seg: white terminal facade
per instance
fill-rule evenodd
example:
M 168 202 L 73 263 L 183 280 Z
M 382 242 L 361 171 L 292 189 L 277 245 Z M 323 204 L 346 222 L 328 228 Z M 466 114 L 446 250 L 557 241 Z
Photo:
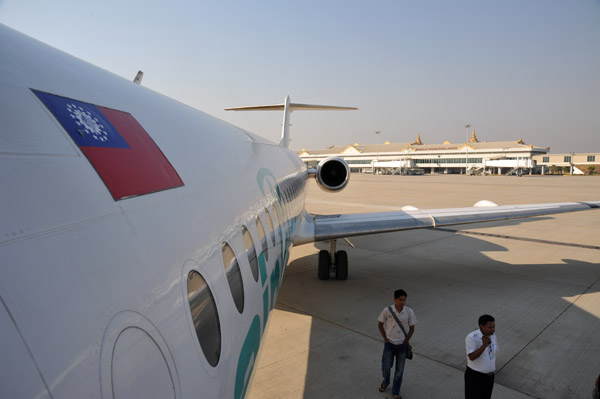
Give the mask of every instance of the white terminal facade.
M 326 149 L 312 150 L 303 149 L 297 153 L 309 168 L 314 168 L 322 160 L 328 157 L 337 156 L 345 160 L 353 172 L 395 174 L 447 173 L 458 174 L 502 174 L 564 173 L 581 174 L 598 174 L 600 163 L 600 153 L 572 154 L 549 154 L 549 148 L 526 144 L 523 140 L 495 142 L 478 141 L 474 129 L 468 143 L 451 143 L 447 141 L 441 144 L 423 144 L 419 134 L 413 143 L 391 143 L 360 145 L 356 143 L 349 146 L 333 146 Z

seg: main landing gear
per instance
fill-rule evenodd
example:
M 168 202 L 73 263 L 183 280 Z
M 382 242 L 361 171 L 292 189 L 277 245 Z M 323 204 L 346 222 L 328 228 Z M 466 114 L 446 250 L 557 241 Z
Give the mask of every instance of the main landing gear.
M 346 251 L 341 250 L 336 252 L 336 240 L 330 240 L 330 250 L 320 250 L 318 257 L 318 278 L 321 280 L 327 280 L 334 275 L 337 280 L 346 280 L 348 276 L 348 257 Z

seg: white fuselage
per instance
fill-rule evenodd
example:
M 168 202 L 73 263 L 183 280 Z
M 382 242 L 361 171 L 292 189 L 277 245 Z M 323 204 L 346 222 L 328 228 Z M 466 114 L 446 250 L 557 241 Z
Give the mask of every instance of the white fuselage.
M 284 109 L 282 141 L 278 145 L 77 59 L 0 25 L 0 398 L 244 398 L 270 311 L 275 304 L 291 246 L 330 239 L 330 250 L 318 252 L 318 278 L 345 280 L 349 273 L 347 252 L 335 250 L 335 240 L 361 235 L 599 209 L 600 201 L 499 206 L 489 201 L 478 202 L 474 207 L 420 210 L 410 206 L 396 212 L 336 215 L 312 215 L 304 210 L 305 182 L 311 175 L 325 191 L 341 190 L 347 184 L 350 170 L 344 160 L 333 157 L 323 160 L 315 170 L 307 170 L 301 159 L 286 147 L 289 140 L 289 113 L 294 109 L 353 109 L 292 103 L 264 106 L 258 109 Z
M 196 397 L 210 398 L 241 397 L 245 391 L 269 311 L 274 305 L 288 257 L 291 237 L 303 209 L 306 168 L 293 152 L 31 39 L 0 25 L 0 329 L 2 356 L 0 360 L 0 397 L 98 398 L 103 397 Z M 184 186 L 115 201 L 92 165 L 31 89 L 130 113 L 148 133 L 182 179 Z M 189 304 L 188 279 L 193 271 L 201 275 L 213 295 L 218 317 L 221 344 L 216 365 L 210 364 L 195 331 L 206 320 L 193 320 Z M 231 288 L 224 265 L 224 242 L 234 251 L 242 284 Z M 258 252 L 259 275 L 254 277 L 241 231 L 245 225 Z M 243 306 L 241 312 L 231 289 L 242 290 Z M 266 233 L 262 240 L 256 217 Z M 266 253 L 261 244 L 266 239 Z

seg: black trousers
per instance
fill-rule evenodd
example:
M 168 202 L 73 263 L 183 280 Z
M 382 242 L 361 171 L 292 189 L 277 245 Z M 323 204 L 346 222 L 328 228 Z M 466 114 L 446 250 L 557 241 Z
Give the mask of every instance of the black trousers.
M 491 397 L 495 378 L 494 374 L 486 374 L 478 372 L 467 367 L 465 374 L 465 399 L 490 399 Z

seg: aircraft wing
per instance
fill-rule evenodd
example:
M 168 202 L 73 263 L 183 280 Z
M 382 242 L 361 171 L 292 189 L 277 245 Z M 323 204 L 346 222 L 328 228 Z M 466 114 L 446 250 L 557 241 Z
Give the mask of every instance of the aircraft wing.
M 499 206 L 487 201 L 482 201 L 473 207 L 424 210 L 414 208 L 395 212 L 325 215 L 316 215 L 305 213 L 300 235 L 294 238 L 295 245 L 312 242 L 364 235 L 423 228 L 433 228 L 460 224 L 484 222 L 538 216 L 600 208 L 600 201 L 555 203 Z

